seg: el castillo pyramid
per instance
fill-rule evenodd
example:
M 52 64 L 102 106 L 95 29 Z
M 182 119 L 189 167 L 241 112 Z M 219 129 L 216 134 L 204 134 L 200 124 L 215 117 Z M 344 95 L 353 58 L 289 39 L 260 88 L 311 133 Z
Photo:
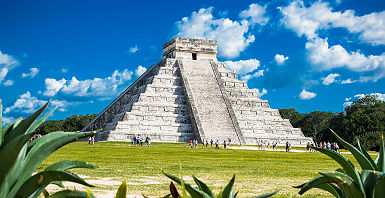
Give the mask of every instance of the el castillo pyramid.
M 122 93 L 82 130 L 84 131 L 102 129 L 96 136 L 96 141 L 129 141 L 135 136 L 150 137 L 153 142 L 186 142 L 194 138 L 201 142 L 207 139 L 219 140 L 221 142 L 230 138 L 232 144 L 254 144 L 258 141 L 273 141 L 283 144 L 288 141 L 293 145 L 305 145 L 313 140 L 304 136 L 300 129 L 294 128 L 287 119 L 282 119 L 277 109 L 271 109 L 267 101 L 259 99 L 255 91 L 249 89 L 246 82 L 238 80 L 236 73 L 227 69 L 223 62 L 218 62 L 216 58 L 217 48 L 217 42 L 210 40 L 176 38 L 163 45 L 163 60 L 153 65 Z

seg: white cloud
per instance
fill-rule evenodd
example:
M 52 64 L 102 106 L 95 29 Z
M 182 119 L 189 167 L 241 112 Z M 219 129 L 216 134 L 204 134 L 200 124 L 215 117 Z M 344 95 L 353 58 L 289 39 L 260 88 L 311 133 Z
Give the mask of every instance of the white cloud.
M 33 78 L 39 73 L 39 69 L 37 68 L 30 68 L 30 72 L 28 73 L 22 73 L 22 78 L 26 78 L 28 77 Z
M 241 76 L 241 80 L 247 81 L 255 77 L 259 77 L 264 75 L 264 70 L 259 70 L 257 71 L 253 74 L 249 74 Z
M 136 53 L 139 49 L 137 45 L 134 46 L 129 49 L 130 54 L 131 53 Z
M 288 60 L 289 57 L 285 57 L 284 55 L 276 54 L 275 56 L 275 60 L 278 65 L 282 65 L 286 60 Z
M 33 113 L 43 106 L 47 101 L 41 100 L 36 97 L 32 96 L 31 95 L 29 91 L 26 92 L 18 97 L 13 105 L 4 109 L 4 114 L 7 114 L 11 112 L 14 113 L 29 113 L 27 114 Z M 52 100 L 50 104 L 53 106 L 58 106 L 58 111 L 62 111 L 62 112 L 67 110 L 66 107 L 71 106 L 78 104 L 79 103 L 73 102 L 69 102 L 62 100 Z
M 349 78 L 345 80 L 343 80 L 342 79 L 341 84 L 349 84 L 357 82 L 356 80 L 352 80 Z
M 2 117 L 3 125 L 4 125 L 8 124 L 14 121 L 16 119 L 13 117 L 8 117 L 4 116 Z
M 38 109 L 45 104 L 45 102 L 36 98 L 31 96 L 30 92 L 27 91 L 27 92 L 19 96 L 19 97 L 12 106 L 5 108 L 4 114 L 6 114 L 12 111 L 13 112 L 32 113 L 36 111 Z
M 262 7 L 256 4 L 251 4 L 248 9 L 241 12 L 239 17 L 244 18 L 240 21 L 234 21 L 228 18 L 221 18 L 217 19 L 212 15 L 213 7 L 208 8 L 206 9 L 202 8 L 197 12 L 193 12 L 190 17 L 183 17 L 181 21 L 175 22 L 179 32 L 177 36 L 181 37 L 217 40 L 218 42 L 218 55 L 227 58 L 234 58 L 239 56 L 241 52 L 245 50 L 255 39 L 254 35 L 250 34 L 249 31 L 250 26 L 254 26 L 256 24 L 264 25 L 268 20 L 268 18 L 264 16 L 265 12 L 265 7 Z
M 259 89 L 255 88 L 251 90 L 254 91 L 257 93 L 257 94 L 260 99 L 263 95 L 267 94 L 267 90 L 264 88 L 260 91 Z
M 12 86 L 14 83 L 14 81 L 12 80 L 7 80 L 2 84 L 5 86 Z
M 86 96 L 88 97 L 92 96 L 97 97 L 101 97 L 98 99 L 102 99 L 106 97 L 109 97 L 117 92 L 119 86 L 127 82 L 132 79 L 133 72 L 129 71 L 126 69 L 120 72 L 116 69 L 110 77 L 102 78 L 98 78 L 82 80 L 78 80 L 75 76 L 69 80 L 63 79 L 59 80 L 47 78 L 45 81 L 46 85 L 46 89 L 43 94 L 47 96 L 52 96 L 59 92 L 62 94 L 69 96 L 73 96 L 82 97 Z
M 238 15 L 242 18 L 248 20 L 253 24 L 257 24 L 264 25 L 269 21 L 269 17 L 265 17 L 266 11 L 266 6 L 263 7 L 255 3 L 252 4 L 250 4 L 248 9 L 246 10 L 244 10 Z
M 335 82 L 336 82 L 336 78 L 340 76 L 340 74 L 336 73 L 333 73 L 329 74 L 327 77 L 323 78 L 322 79 L 322 83 L 325 85 L 329 85 Z
M 240 75 L 244 75 L 248 73 L 252 72 L 257 69 L 260 65 L 260 61 L 256 59 L 248 59 L 248 60 L 230 61 L 226 61 L 224 62 L 226 65 L 228 69 L 235 71 Z
M 43 95 L 47 96 L 51 96 L 51 97 L 55 95 L 64 85 L 64 84 L 68 81 L 64 79 L 58 80 L 50 78 L 46 78 L 45 81 L 46 89 L 43 93 Z
M 325 2 L 315 1 L 310 7 L 306 7 L 302 1 L 294 1 L 286 7 L 280 7 L 283 17 L 282 23 L 288 28 L 296 32 L 298 36 L 305 35 L 308 39 L 312 39 L 318 37 L 318 32 L 321 30 L 333 28 L 344 28 L 351 33 L 358 33 L 361 41 L 375 45 L 385 45 L 385 11 L 360 16 L 356 16 L 354 10 L 346 10 L 343 12 L 332 12 L 333 8 L 329 6 L 329 4 Z
M 307 90 L 302 90 L 300 94 L 299 95 L 300 99 L 304 100 L 308 100 L 313 98 L 316 97 L 317 94 L 313 92 L 305 91 Z
M 361 82 L 374 81 L 374 82 L 384 77 L 385 77 L 385 53 L 377 56 L 374 55 L 366 56 L 360 53 L 359 51 L 355 52 L 349 52 L 344 48 L 340 45 L 336 45 L 329 47 L 327 39 L 316 38 L 306 43 L 306 48 L 308 51 L 308 60 L 312 63 L 315 70 L 321 71 L 332 70 L 330 69 L 345 67 L 350 70 L 356 72 L 372 72 L 369 74 L 363 75 L 360 79 Z
M 3 53 L 0 50 L 0 83 L 4 80 L 9 71 L 18 66 L 19 66 L 19 61 L 14 58 L 13 56 Z
M 139 77 L 140 76 L 147 71 L 147 69 L 141 65 L 139 65 L 135 71 L 135 75 Z

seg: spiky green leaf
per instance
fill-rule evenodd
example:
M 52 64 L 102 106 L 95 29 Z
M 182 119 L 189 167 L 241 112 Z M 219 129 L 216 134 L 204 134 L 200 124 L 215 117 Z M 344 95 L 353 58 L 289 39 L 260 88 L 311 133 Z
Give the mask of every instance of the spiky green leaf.
M 351 198 L 366 198 L 365 193 L 352 178 L 347 175 L 346 174 L 334 171 L 330 172 L 320 172 L 320 174 L 332 180 L 329 182 L 337 184 L 346 195 Z
M 372 166 L 375 167 L 376 171 L 377 170 L 377 166 L 376 164 L 367 151 L 360 143 L 359 139 L 357 137 L 357 142 L 358 148 L 361 152 L 369 161 Z
M 385 195 L 385 176 L 382 176 L 378 182 L 377 183 L 375 187 L 374 194 L 376 198 L 379 197 L 384 197 Z
M 88 196 L 87 192 L 85 192 L 74 190 L 63 190 L 58 192 L 57 192 L 49 196 L 48 198 L 87 198 Z M 94 196 L 92 195 L 89 196 L 92 198 L 94 198 Z
M 126 179 L 124 179 L 124 180 L 121 185 L 120 185 L 116 194 L 115 198 L 126 198 L 127 190 Z
M 179 196 L 179 194 L 175 186 L 171 180 L 169 188 L 170 189 L 170 193 L 173 198 L 178 198 Z
M 42 187 L 47 185 L 53 181 L 69 181 L 81 184 L 87 186 L 93 187 L 93 185 L 89 184 L 79 177 L 77 175 L 62 171 L 44 171 L 34 175 L 27 180 L 26 181 L 18 191 L 15 197 L 28 197 L 32 195 Z
M 51 111 L 46 114 L 41 118 L 37 120 L 34 121 L 29 128 L 28 127 L 27 133 L 31 133 L 35 131 L 50 115 L 56 110 L 58 106 L 56 106 L 56 107 L 51 110 Z
M 311 146 L 313 149 L 322 153 L 325 154 L 333 159 L 342 166 L 342 167 L 348 176 L 352 178 L 357 184 L 363 193 L 364 191 L 361 179 L 358 172 L 349 159 L 346 158 L 346 157 L 335 151 L 326 149 L 324 148 L 320 148 Z
M 368 198 L 369 197 L 373 197 L 374 192 L 374 188 L 377 182 L 382 175 L 382 173 L 370 170 L 364 170 L 361 172 L 361 176 L 363 183 L 365 192 Z
M 235 176 L 234 174 L 232 178 L 223 190 L 222 193 L 222 198 L 232 198 L 233 196 L 233 187 L 235 180 Z
M 204 183 L 198 179 L 193 175 L 192 176 L 195 182 L 198 186 L 199 190 L 200 190 L 206 193 L 211 197 L 213 198 L 215 197 L 213 193 L 209 187 Z
M 301 185 L 293 187 L 296 188 L 301 188 L 301 189 L 298 194 L 302 195 L 303 194 L 309 190 L 313 188 L 324 188 L 324 186 L 321 186 L 327 184 L 333 181 L 333 179 L 328 177 L 323 176 L 319 176 L 317 177 L 316 177 L 306 183 L 305 183 Z M 333 189 L 327 189 L 327 191 L 334 195 L 336 197 L 338 197 L 339 196 L 335 189 L 331 188 Z M 326 189 L 327 188 L 323 189 L 326 190 Z
M 201 197 L 210 198 L 210 196 L 208 194 L 193 187 L 189 184 L 185 182 L 184 181 L 184 185 L 186 189 L 189 193 L 192 198 Z M 166 173 L 163 170 L 162 173 L 172 180 L 179 184 L 180 185 L 182 184 L 180 179 L 177 177 L 173 175 Z
M 10 133 L 16 124 L 18 124 L 23 118 L 21 117 L 17 119 L 8 124 L 7 126 L 2 129 L 2 144 L 0 144 L 1 145 L 0 148 L 3 148 L 5 145 L 4 139 L 6 134 Z
M 350 151 L 360 165 L 363 170 L 375 170 L 375 167 L 373 166 L 372 165 L 367 157 L 361 152 L 352 145 L 347 142 L 338 136 L 334 131 L 330 129 L 331 131 L 337 139 L 346 149 Z
M 6 143 L 18 136 L 22 134 L 26 133 L 32 124 L 41 114 L 46 108 L 48 105 L 50 101 L 49 100 L 46 104 L 37 111 L 27 118 L 21 121 L 11 132 L 5 134 L 5 136 L 4 140 Z
M 253 197 L 255 198 L 265 198 L 270 197 L 274 195 L 280 191 L 275 191 L 275 192 L 263 194 L 258 196 Z
M 34 146 L 30 149 L 26 157 L 23 170 L 18 181 L 15 185 L 10 193 L 11 196 L 14 196 L 16 192 L 20 189 L 21 185 L 29 178 L 36 169 L 51 153 L 55 151 L 59 148 L 67 144 L 80 138 L 91 136 L 95 134 L 95 132 L 85 132 L 81 133 L 73 132 L 53 132 L 35 140 L 36 142 Z
M 381 172 L 385 172 L 385 156 L 384 151 L 385 153 L 384 149 L 385 151 L 384 144 L 383 135 L 382 133 L 381 139 L 380 150 L 377 161 L 377 170 Z
M 86 168 L 93 169 L 98 168 L 98 167 L 91 164 L 87 162 L 74 160 L 64 160 L 50 165 L 44 170 L 49 171 L 53 170 L 58 171 L 64 171 L 75 168 Z

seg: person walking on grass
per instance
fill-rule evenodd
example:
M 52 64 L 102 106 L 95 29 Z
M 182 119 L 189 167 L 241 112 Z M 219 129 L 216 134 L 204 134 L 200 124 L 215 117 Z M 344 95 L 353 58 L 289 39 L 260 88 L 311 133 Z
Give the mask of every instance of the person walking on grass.
M 93 135 L 91 139 L 92 143 L 91 145 L 93 146 L 94 144 L 95 139 Z
M 88 139 L 88 144 L 91 144 L 92 138 L 90 136 Z
M 206 148 L 208 148 L 208 143 L 209 145 L 208 140 L 208 139 L 206 139 Z
M 289 152 L 289 142 L 287 141 L 285 146 L 286 152 Z
M 211 143 L 211 149 L 213 146 L 213 140 L 211 138 L 210 145 Z
M 218 140 L 216 140 L 215 145 L 216 145 L 215 149 L 219 149 L 219 144 Z
M 224 140 L 224 149 L 226 149 L 226 140 Z

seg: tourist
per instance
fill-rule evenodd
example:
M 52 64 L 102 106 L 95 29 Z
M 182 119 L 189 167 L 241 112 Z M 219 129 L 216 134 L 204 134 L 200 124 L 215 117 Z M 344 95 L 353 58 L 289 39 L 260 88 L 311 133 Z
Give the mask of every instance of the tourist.
M 135 146 L 136 146 L 136 136 L 134 136 L 132 140 L 132 145 Z
M 226 140 L 224 140 L 224 149 L 226 149 Z
M 285 149 L 286 147 L 286 152 L 289 152 L 289 142 L 287 140 L 286 144 Z
M 94 143 L 95 140 L 93 135 L 91 139 L 92 143 L 91 145 L 92 145 L 93 147 Z
M 228 139 L 228 145 L 232 144 L 231 143 L 231 139 L 229 137 Z
M 206 139 L 206 148 L 208 148 L 208 143 L 209 145 L 208 140 L 208 139 Z
M 330 142 L 327 142 L 326 147 L 328 150 L 331 150 L 331 146 Z
M 310 143 L 308 141 L 307 145 L 307 149 L 306 152 L 310 152 Z
M 189 142 L 189 147 L 192 148 L 192 139 L 190 139 Z
M 219 144 L 218 140 L 216 140 L 215 145 L 216 145 L 215 149 L 219 149 Z
M 92 138 L 90 136 L 88 139 L 88 144 L 91 144 Z
M 211 149 L 213 146 L 213 140 L 211 138 L 210 145 L 211 143 Z

